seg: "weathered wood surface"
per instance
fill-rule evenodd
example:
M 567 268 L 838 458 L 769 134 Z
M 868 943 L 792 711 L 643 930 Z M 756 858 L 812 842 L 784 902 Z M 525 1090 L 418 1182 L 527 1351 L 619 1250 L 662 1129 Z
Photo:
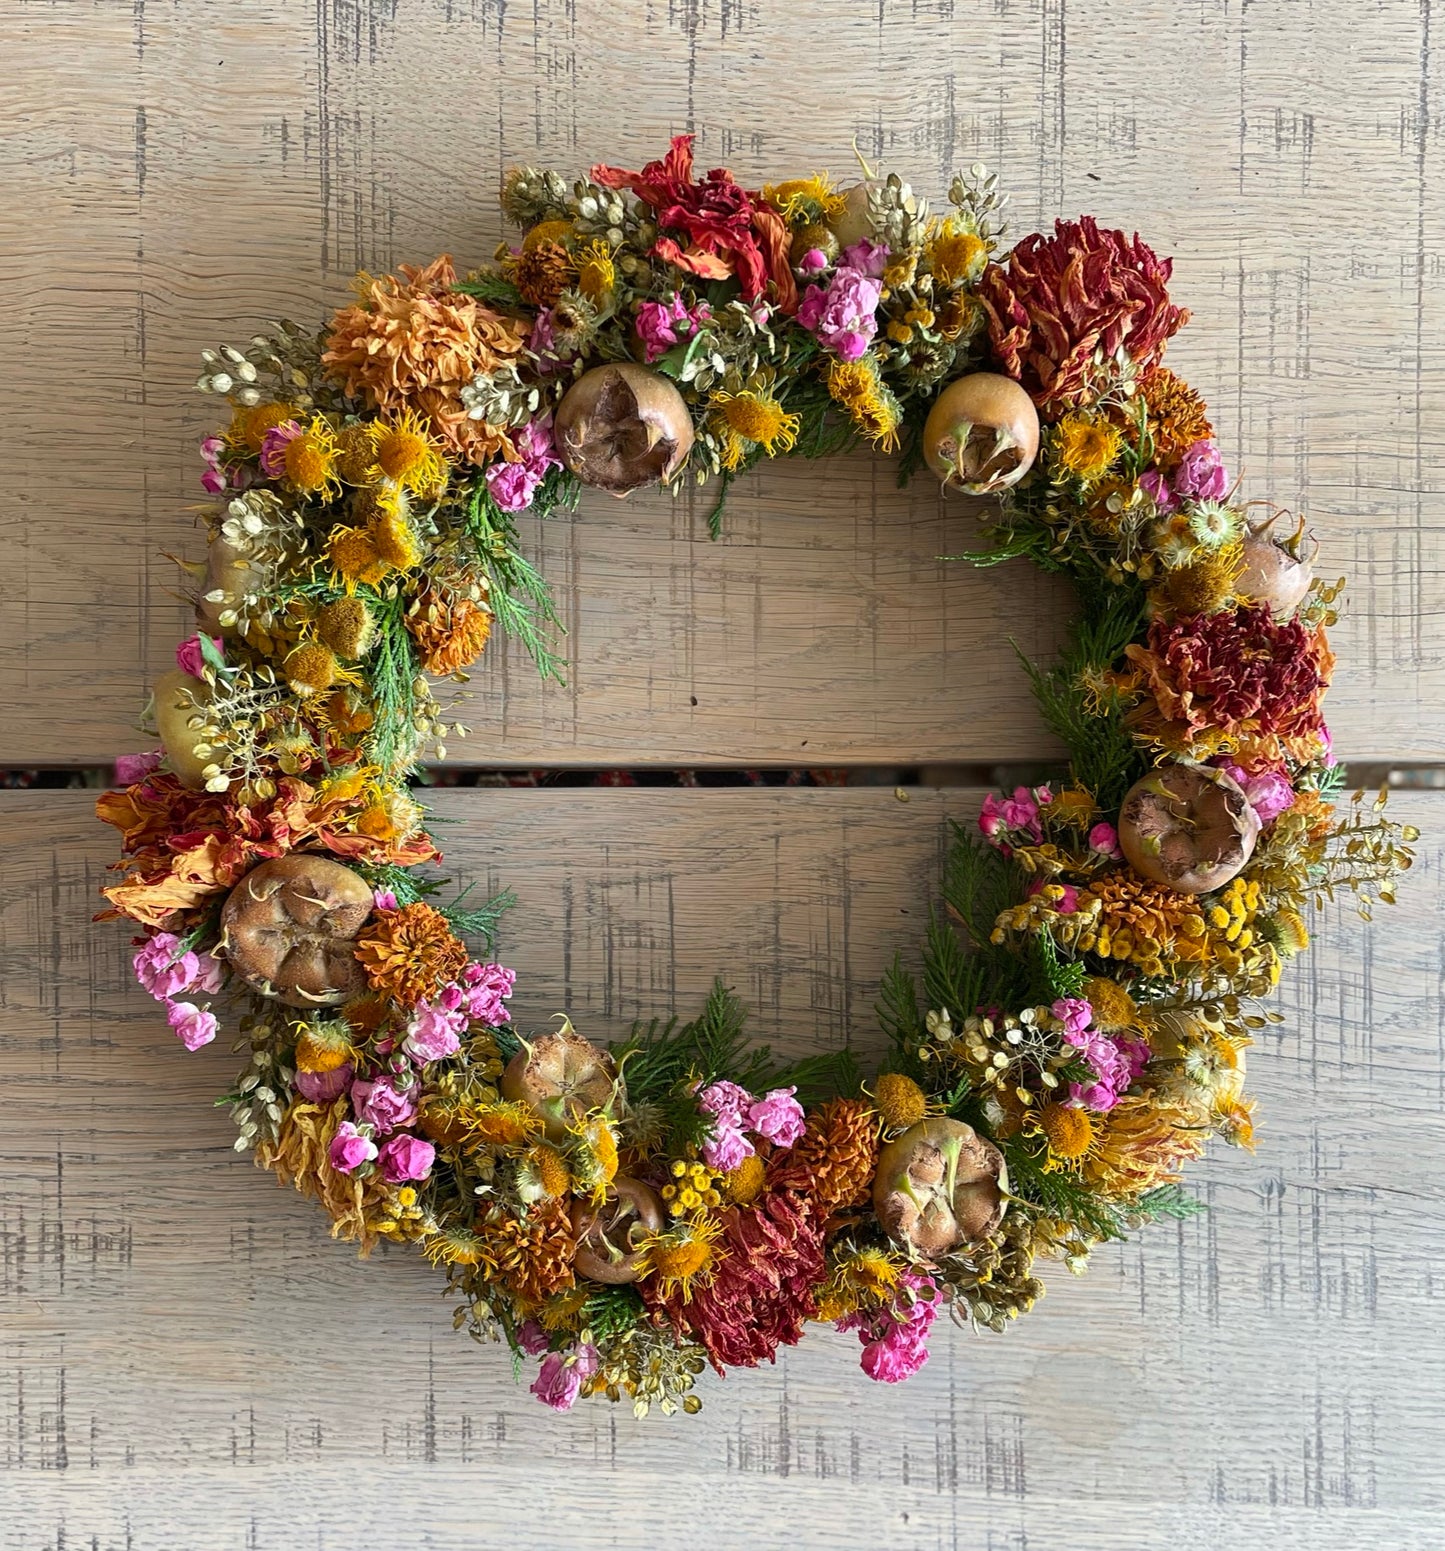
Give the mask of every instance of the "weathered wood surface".
M 492 195 L 502 166 L 525 159 L 574 169 L 599 156 L 636 165 L 679 129 L 696 128 L 702 167 L 727 160 L 746 181 L 825 164 L 846 177 L 851 139 L 938 197 L 955 167 L 987 159 L 1015 192 L 1019 227 L 1090 208 L 1178 253 L 1176 293 L 1197 315 L 1172 357 L 1214 403 L 1222 442 L 1252 493 L 1307 510 L 1325 538 L 1325 566 L 1354 576 L 1332 716 L 1342 749 L 1357 757 L 1438 758 L 1445 753 L 1445 659 L 1439 649 L 1442 399 L 1440 39 L 1431 0 L 1078 4 L 1057 0 L 808 0 L 807 4 L 432 0 L 141 0 L 39 4 L 0 0 L 8 88 L 0 246 L 0 415 L 6 431 L 0 757 L 12 762 L 87 762 L 135 746 L 132 718 L 184 624 L 165 550 L 196 553 L 197 441 L 212 407 L 189 391 L 197 350 L 281 313 L 309 320 L 337 301 L 351 272 L 448 250 L 476 261 L 501 235 Z M 724 544 L 707 543 L 698 506 L 596 499 L 534 541 L 570 626 L 571 687 L 542 687 L 516 652 L 495 654 L 479 680 L 473 760 L 538 762 L 980 760 L 1051 753 L 1000 634 L 1046 653 L 1057 629 L 1058 595 L 1018 567 L 978 576 L 935 559 L 970 542 L 973 520 L 924 487 L 898 494 L 887 461 L 860 456 L 816 468 L 773 469 L 738 488 Z
M 318 1213 L 231 1154 L 228 1120 L 209 1103 L 232 1069 L 224 1049 L 184 1052 L 128 977 L 124 930 L 84 927 L 110 850 L 80 794 L 0 795 L 7 866 L 0 893 L 0 1547 L 5 1551 L 333 1551 L 672 1547 L 1034 1551 L 1215 1551 L 1242 1545 L 1281 1551 L 1436 1551 L 1445 1499 L 1440 1473 L 1445 1345 L 1437 1315 L 1442 1262 L 1441 802 L 1413 795 L 1397 809 L 1433 834 L 1402 905 L 1366 929 L 1340 910 L 1285 985 L 1286 1025 L 1265 1035 L 1251 1067 L 1262 1110 L 1258 1153 L 1215 1152 L 1193 1175 L 1211 1213 L 1100 1253 L 1082 1282 L 1057 1273 L 1041 1306 L 1000 1340 L 940 1327 L 925 1372 L 899 1389 L 871 1385 L 858 1370 L 856 1341 L 819 1330 L 774 1369 L 707 1384 L 702 1415 L 670 1422 L 592 1405 L 558 1419 L 512 1383 L 506 1358 L 454 1334 L 433 1273 L 400 1253 L 362 1264 L 327 1238 Z M 845 1038 L 876 1049 L 870 1006 L 885 961 L 916 941 L 947 815 L 971 816 L 978 793 L 808 792 L 462 792 L 439 798 L 455 874 L 489 882 L 499 869 L 522 898 L 502 955 L 521 969 L 518 1022 L 535 1025 L 566 1006 L 595 1034 L 697 1002 L 718 969 L 757 1007 L 757 1032 L 800 1051 Z

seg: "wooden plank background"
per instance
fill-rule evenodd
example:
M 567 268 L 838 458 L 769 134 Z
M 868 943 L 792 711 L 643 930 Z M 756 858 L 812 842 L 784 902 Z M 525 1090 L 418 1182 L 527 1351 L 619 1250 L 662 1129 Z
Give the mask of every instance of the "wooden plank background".
M 280 314 L 317 320 L 343 296 L 351 272 L 448 251 L 473 262 L 489 256 L 501 232 L 494 194 L 502 167 L 524 159 L 579 170 L 595 157 L 635 165 L 693 127 L 702 167 L 726 160 L 747 182 L 821 165 L 847 177 L 852 140 L 940 198 L 953 169 L 984 158 L 1013 190 L 1020 229 L 1088 208 L 1178 254 L 1176 293 L 1197 315 L 1170 357 L 1205 393 L 1249 493 L 1306 510 L 1326 541 L 1324 565 L 1354 578 L 1332 711 L 1341 748 L 1354 758 L 1445 756 L 1440 540 L 1445 401 L 1435 385 L 1444 341 L 1439 67 L 1429 0 L 874 0 L 637 0 L 579 5 L 573 0 L 0 0 L 10 91 L 5 123 L 6 236 L 0 251 L 0 417 L 6 440 L 2 638 L 0 755 L 11 761 L 85 763 L 128 749 L 147 680 L 166 664 L 184 618 L 165 551 L 197 554 L 198 440 L 214 408 L 192 391 L 198 350 Z M 568 691 L 541 685 L 515 652 L 491 654 L 476 683 L 474 759 L 533 763 L 719 760 L 848 762 L 1020 758 L 1052 753 L 999 635 L 1050 651 L 1064 602 L 1024 568 L 976 576 L 936 559 L 971 542 L 972 517 L 925 486 L 898 493 L 888 461 L 862 455 L 816 467 L 774 469 L 743 483 L 724 543 L 709 545 L 693 501 L 597 498 L 531 541 L 560 594 L 574 666 Z
M 1436 1551 L 1441 1510 L 1441 1099 L 1440 804 L 1411 796 L 1398 811 L 1438 830 L 1403 905 L 1367 929 L 1337 911 L 1281 1001 L 1289 1021 L 1251 1055 L 1262 1120 L 1256 1155 L 1217 1150 L 1193 1174 L 1210 1213 L 1100 1252 L 1081 1282 L 1056 1269 L 1046 1299 L 1001 1339 L 938 1327 L 928 1368 L 907 1386 L 873 1386 L 857 1368 L 857 1342 L 819 1327 L 773 1369 L 705 1382 L 698 1418 L 635 1421 L 625 1409 L 590 1404 L 559 1420 L 512 1383 L 506 1355 L 453 1334 L 436 1275 L 407 1254 L 384 1252 L 365 1265 L 327 1238 L 315 1209 L 231 1153 L 229 1120 L 209 1105 L 234 1062 L 220 1045 L 187 1055 L 130 979 L 123 931 L 79 932 L 110 850 L 82 794 L 0 794 L 7 866 L 0 897 L 5 1124 L 0 1143 L 0 1536 L 4 1551 L 264 1551 L 502 1547 L 982 1548 L 1003 1551 L 1202 1551 L 1254 1545 L 1277 1551 Z M 459 792 L 439 796 L 456 876 L 491 882 L 500 857 L 522 900 L 502 947 L 521 972 L 515 1012 L 524 1027 L 569 1007 L 590 1034 L 617 1035 L 633 1017 L 695 1006 L 721 969 L 756 1008 L 756 1032 L 798 1052 L 846 1039 L 875 1049 L 874 987 L 893 951 L 914 948 L 946 816 L 976 814 L 978 792 L 811 791 Z
M 1445 756 L 1441 455 L 1445 434 L 1440 10 L 1433 0 L 509 0 L 0 0 L 6 92 L 0 111 L 0 764 L 86 765 L 138 745 L 131 718 L 185 623 L 164 551 L 199 552 L 191 515 L 208 404 L 190 391 L 198 350 L 277 315 L 320 317 L 358 266 L 489 253 L 500 234 L 493 189 L 507 163 L 640 162 L 682 128 L 747 181 L 825 165 L 846 176 L 850 140 L 940 196 L 954 167 L 985 159 L 1012 189 L 1020 228 L 1089 208 L 1177 253 L 1176 292 L 1197 316 L 1170 359 L 1204 390 L 1249 491 L 1306 510 L 1352 585 L 1331 722 L 1346 755 L 1403 763 Z M 358 1265 L 306 1205 L 233 1157 L 227 1120 L 210 1106 L 231 1058 L 182 1052 L 128 978 L 124 931 L 86 925 L 111 847 L 80 793 L 0 794 L 0 1551 L 353 1551 L 706 1546 L 998 1551 L 1439 1550 L 1445 1349 L 1438 1324 L 1445 1078 L 1440 951 L 1442 803 L 1422 794 L 1398 805 L 1429 834 L 1404 904 L 1367 932 L 1340 913 L 1286 993 L 1252 1068 L 1263 1120 L 1258 1154 L 1216 1153 L 1193 1175 L 1212 1212 L 1107 1252 L 1001 1340 L 941 1329 L 929 1369 L 897 1391 L 867 1384 L 853 1342 L 821 1331 L 771 1370 L 709 1385 L 701 1417 L 668 1423 L 593 1405 L 559 1420 L 512 1385 L 506 1360 L 454 1336 L 432 1273 L 399 1254 Z M 1052 754 L 1001 635 L 1046 654 L 1067 603 L 1024 569 L 975 574 L 937 559 L 971 542 L 972 514 L 864 456 L 754 476 L 737 488 L 724 542 L 708 543 L 694 502 L 596 500 L 527 539 L 558 590 L 574 662 L 567 690 L 540 686 L 516 653 L 494 652 L 473 684 L 471 760 L 488 764 L 1009 761 Z M 871 1006 L 882 965 L 917 942 L 949 815 L 976 811 L 976 792 L 812 791 L 450 792 L 436 798 L 458 875 L 511 883 L 524 900 L 505 937 L 524 1023 L 568 1007 L 589 1032 L 693 1004 L 720 970 L 756 1007 L 758 1033 L 798 1050 L 877 1040 Z

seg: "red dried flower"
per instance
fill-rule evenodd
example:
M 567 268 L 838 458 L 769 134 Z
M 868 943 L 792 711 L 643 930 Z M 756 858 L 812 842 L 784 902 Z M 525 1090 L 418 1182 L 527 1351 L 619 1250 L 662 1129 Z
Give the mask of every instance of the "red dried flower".
M 1153 701 L 1132 713 L 1132 721 L 1148 735 L 1174 752 L 1212 752 L 1224 744 L 1318 738 L 1323 728 L 1319 702 L 1334 663 L 1322 628 L 1310 628 L 1298 619 L 1275 623 L 1267 605 L 1251 605 L 1230 611 L 1151 622 L 1146 645 L 1132 644 L 1125 651 L 1136 670 L 1128 676 L 1129 687 L 1147 691 Z
M 1054 237 L 1033 234 L 1017 244 L 1003 265 L 989 265 L 977 293 L 988 314 L 993 353 L 1001 368 L 1024 385 L 1046 416 L 1056 416 L 1087 398 L 1093 366 L 1122 350 L 1141 367 L 1159 358 L 1168 339 L 1187 321 L 1189 313 L 1170 302 L 1167 288 L 1173 260 L 1159 258 L 1137 235 L 1131 241 L 1120 231 L 1101 231 L 1092 216 L 1074 222 L 1056 221 Z
M 824 1232 L 806 1199 L 786 1189 L 763 1194 L 752 1207 L 731 1206 L 718 1216 L 723 1231 L 716 1244 L 716 1270 L 706 1285 L 696 1283 L 686 1292 L 676 1287 L 665 1294 L 655 1280 L 644 1283 L 639 1289 L 650 1309 L 666 1315 L 680 1332 L 702 1342 L 719 1374 L 729 1366 L 754 1367 L 764 1360 L 774 1361 L 779 1346 L 798 1344 L 806 1322 L 817 1313 L 813 1290 L 824 1274 Z
M 693 181 L 692 134 L 675 136 L 665 157 L 647 163 L 639 173 L 598 163 L 588 174 L 595 182 L 610 188 L 628 188 L 655 212 L 659 227 L 682 236 L 660 235 L 651 250 L 654 256 L 705 279 L 718 280 L 735 274 L 748 301 L 763 296 L 771 279 L 775 284 L 778 302 L 786 312 L 796 308 L 797 294 L 788 257 L 789 232 L 782 218 L 740 186 L 726 168 L 711 169 L 703 183 Z

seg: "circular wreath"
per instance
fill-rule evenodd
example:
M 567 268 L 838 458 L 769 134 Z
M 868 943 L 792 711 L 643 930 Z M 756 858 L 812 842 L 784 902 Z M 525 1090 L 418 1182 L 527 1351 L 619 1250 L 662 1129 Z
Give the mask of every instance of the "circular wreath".
M 1005 248 L 997 180 L 974 167 L 937 216 L 899 177 L 800 177 L 750 192 L 720 168 L 695 178 L 688 135 L 639 172 L 599 164 L 577 183 L 528 167 L 507 175 L 500 202 L 523 238 L 459 279 L 449 258 L 358 282 L 319 334 L 284 322 L 242 347 L 205 351 L 200 389 L 229 403 L 229 423 L 202 443 L 210 548 L 193 581 L 198 625 L 152 694 L 158 752 L 126 758 L 97 811 L 124 836 L 108 912 L 140 924 L 134 969 L 189 1050 L 216 1037 L 215 996 L 235 1007 L 245 1064 L 228 1096 L 242 1151 L 322 1203 L 339 1238 L 412 1244 L 446 1273 L 460 1326 L 540 1359 L 533 1392 L 561 1410 L 583 1393 L 693 1411 L 696 1375 L 770 1360 L 815 1320 L 858 1333 L 868 1376 L 896 1382 L 920 1368 L 938 1312 L 997 1332 L 1038 1298 L 1041 1256 L 1081 1270 L 1094 1245 L 1197 1208 L 1177 1181 L 1211 1136 L 1252 1145 L 1243 1051 L 1266 1018 L 1249 1010 L 1308 941 L 1307 908 L 1342 887 L 1388 901 L 1415 836 L 1361 802 L 1337 812 L 1340 777 L 1322 714 L 1336 586 L 1314 582 L 1304 524 L 1236 495 L 1200 396 L 1161 362 L 1187 313 L 1169 299 L 1170 261 L 1087 217 Z M 511 897 L 450 902 L 417 869 L 440 859 L 407 776 L 464 729 L 444 724 L 427 677 L 464 676 L 498 624 L 556 676 L 547 586 L 517 550 L 514 516 L 571 508 L 580 492 L 732 478 L 767 456 L 827 454 L 860 442 L 901 455 L 901 481 L 926 463 L 947 488 L 998 499 L 978 564 L 1022 555 L 1078 584 L 1079 613 L 1061 661 L 1029 672 L 1046 720 L 1070 749 L 1069 777 L 985 801 L 978 836 L 958 830 L 923 955 L 922 986 L 895 965 L 879 998 L 887 1059 L 867 1082 L 847 1052 L 785 1068 L 744 1038 L 744 1010 L 720 982 L 695 1021 L 649 1025 L 604 1048 L 571 1025 L 523 1035 L 508 1016 L 513 974 L 464 939 L 486 943 Z

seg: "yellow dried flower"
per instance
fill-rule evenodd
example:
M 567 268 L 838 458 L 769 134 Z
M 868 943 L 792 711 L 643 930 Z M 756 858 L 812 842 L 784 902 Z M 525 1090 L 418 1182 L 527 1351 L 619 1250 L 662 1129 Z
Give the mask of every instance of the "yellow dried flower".
M 338 666 L 334 653 L 325 645 L 318 641 L 305 644 L 295 649 L 286 658 L 283 671 L 290 686 L 299 696 L 309 696 L 329 689 L 337 682 Z
M 720 390 L 709 396 L 709 414 L 723 442 L 722 460 L 724 468 L 736 470 L 753 446 L 761 446 L 769 455 L 790 450 L 795 443 L 801 417 L 786 412 L 766 387 L 734 393 Z
M 1134 1027 L 1137 1021 L 1137 1008 L 1127 989 L 1117 981 L 1099 975 L 1085 979 L 1083 993 L 1093 1009 L 1093 1025 L 1102 1032 L 1110 1033 Z
M 987 261 L 987 248 L 982 239 L 972 232 L 957 230 L 945 220 L 934 227 L 925 246 L 926 263 L 936 279 L 947 285 L 960 283 L 970 284 L 979 278 Z
M 1093 483 L 1105 475 L 1118 457 L 1122 444 L 1122 433 L 1107 421 L 1082 411 L 1074 411 L 1064 416 L 1055 428 L 1052 442 L 1054 458 L 1059 468 L 1086 483 Z
M 443 490 L 448 477 L 448 465 L 441 447 L 429 432 L 426 422 L 409 409 L 391 422 L 376 421 L 370 428 L 373 456 L 370 472 L 373 477 L 383 477 L 418 497 L 433 499 Z
M 286 404 L 273 402 L 248 407 L 238 406 L 234 411 L 232 421 L 225 438 L 229 448 L 238 453 L 259 454 L 267 432 L 292 418 L 292 408 Z
M 600 306 L 611 296 L 616 284 L 616 270 L 611 250 L 607 243 L 597 240 L 585 245 L 577 254 L 577 289 L 593 303 Z
M 751 1154 L 722 1176 L 722 1190 L 729 1202 L 739 1205 L 750 1205 L 761 1193 L 766 1183 L 766 1169 L 762 1159 L 755 1154 Z
M 850 362 L 835 359 L 828 364 L 825 381 L 830 396 L 843 407 L 858 430 L 882 451 L 894 451 L 899 444 L 898 430 L 902 420 L 902 406 L 880 377 L 876 360 L 870 355 L 865 355 L 861 360 Z
M 338 656 L 354 661 L 364 656 L 372 644 L 375 630 L 374 619 L 364 602 L 352 596 L 337 599 L 323 606 L 317 615 L 317 631 L 321 641 Z
M 712 1216 L 700 1215 L 681 1221 L 666 1232 L 644 1236 L 639 1242 L 637 1252 L 643 1278 L 654 1278 L 664 1296 L 678 1293 L 684 1303 L 689 1299 L 695 1284 L 710 1281 L 717 1257 L 714 1247 L 722 1232 L 721 1225 Z
M 327 553 L 332 567 L 346 585 L 353 586 L 358 582 L 368 585 L 374 585 L 382 580 L 393 568 L 390 562 L 382 558 L 370 533 L 359 528 L 341 527 L 333 530 L 328 540 Z
M 920 1085 L 907 1075 L 899 1073 L 882 1073 L 874 1084 L 873 1102 L 885 1128 L 890 1131 L 905 1129 L 921 1121 L 927 1112 L 927 1099 Z

